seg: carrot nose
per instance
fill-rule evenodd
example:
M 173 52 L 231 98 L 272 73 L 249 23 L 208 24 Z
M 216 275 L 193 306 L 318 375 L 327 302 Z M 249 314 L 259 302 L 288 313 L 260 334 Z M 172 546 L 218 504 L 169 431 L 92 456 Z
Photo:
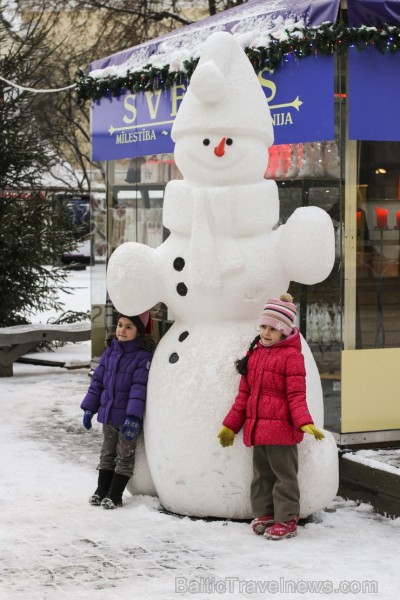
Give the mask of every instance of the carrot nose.
M 226 139 L 224 136 L 219 143 L 217 147 L 215 147 L 214 152 L 214 153 L 216 156 L 221 157 L 224 155 L 225 151 L 225 145 Z

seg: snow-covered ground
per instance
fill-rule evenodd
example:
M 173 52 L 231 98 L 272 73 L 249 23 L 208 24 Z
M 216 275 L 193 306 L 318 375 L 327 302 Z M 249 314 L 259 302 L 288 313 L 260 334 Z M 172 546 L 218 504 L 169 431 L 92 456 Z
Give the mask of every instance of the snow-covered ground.
M 88 497 L 95 489 L 98 454 L 101 439 L 100 428 L 97 423 L 89 433 L 83 430 L 79 405 L 89 383 L 87 369 L 73 370 L 16 363 L 14 367 L 14 377 L 0 379 L 1 417 L 1 447 L 0 506 L 2 516 L 0 542 L 0 600 L 26 599 L 123 600 L 198 598 L 256 599 L 272 597 L 280 599 L 347 598 L 394 600 L 398 598 L 400 519 L 392 520 L 375 514 L 370 506 L 337 498 L 326 510 L 313 515 L 312 521 L 300 527 L 297 538 L 275 542 L 253 535 L 247 523 L 193 520 L 163 513 L 156 498 L 125 494 L 125 507 L 112 511 L 88 505 Z M 77 291 L 67 301 L 83 310 L 89 309 L 88 271 L 70 272 Z M 87 342 L 59 348 L 53 357 L 83 359 L 91 352 Z

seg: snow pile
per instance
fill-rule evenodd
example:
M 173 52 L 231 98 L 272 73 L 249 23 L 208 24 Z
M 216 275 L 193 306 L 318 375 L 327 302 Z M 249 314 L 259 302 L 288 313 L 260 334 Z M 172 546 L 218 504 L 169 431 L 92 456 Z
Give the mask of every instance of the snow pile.
M 359 450 L 353 453 L 345 453 L 344 458 L 367 466 L 376 469 L 392 473 L 400 477 L 400 449 L 369 449 L 365 450 Z

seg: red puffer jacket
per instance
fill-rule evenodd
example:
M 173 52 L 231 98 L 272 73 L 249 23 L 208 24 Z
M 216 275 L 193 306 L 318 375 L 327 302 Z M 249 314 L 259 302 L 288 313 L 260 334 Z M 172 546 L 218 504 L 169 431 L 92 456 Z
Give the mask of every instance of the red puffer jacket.
M 241 377 L 238 394 L 231 409 L 222 423 L 236 433 L 244 426 L 244 442 L 246 446 L 263 445 L 292 445 L 300 443 L 304 435 L 300 427 L 313 422 L 307 406 L 304 358 L 301 352 L 301 344 L 299 332 L 296 328 L 290 336 L 268 347 L 263 346 L 260 342 L 250 355 L 248 362 L 247 375 Z

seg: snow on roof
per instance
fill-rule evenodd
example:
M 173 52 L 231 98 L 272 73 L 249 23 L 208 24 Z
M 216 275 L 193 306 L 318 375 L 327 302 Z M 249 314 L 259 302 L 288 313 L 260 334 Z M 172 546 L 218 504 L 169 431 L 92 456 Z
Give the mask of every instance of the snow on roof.
M 102 79 L 111 76 L 125 76 L 128 71 L 133 72 L 138 71 L 148 64 L 158 68 L 169 65 L 171 71 L 183 71 L 184 61 L 200 57 L 203 43 L 213 31 L 230 31 L 239 41 L 243 48 L 269 46 L 271 38 L 281 40 L 287 37 L 286 30 L 292 32 L 298 29 L 298 35 L 302 36 L 301 29 L 305 26 L 317 26 L 324 22 L 336 20 L 340 0 L 250 0 L 248 2 L 178 29 L 152 40 L 100 60 L 95 61 L 89 65 L 90 77 Z

